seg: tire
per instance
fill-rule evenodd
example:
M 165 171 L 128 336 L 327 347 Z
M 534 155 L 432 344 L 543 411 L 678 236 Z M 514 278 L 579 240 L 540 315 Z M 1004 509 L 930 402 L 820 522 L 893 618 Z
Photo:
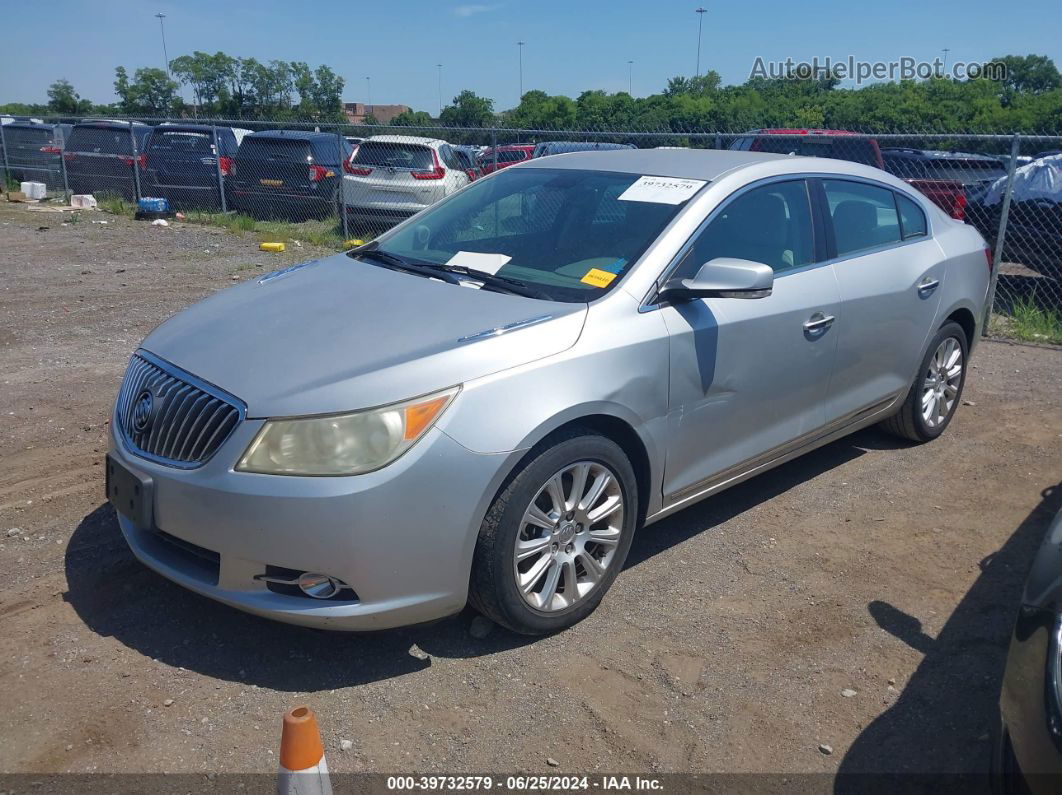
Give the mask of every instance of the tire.
M 883 429 L 896 436 L 918 442 L 926 442 L 938 438 L 948 426 L 961 400 L 967 370 L 968 354 L 968 343 L 963 328 L 950 320 L 941 327 L 931 341 L 907 396 L 898 412 L 881 423 Z M 938 358 L 938 353 L 950 361 L 956 350 L 960 355 L 955 363 L 960 368 L 958 373 L 950 377 L 941 377 L 943 359 Z M 931 382 L 938 383 L 941 391 L 939 399 L 929 398 L 933 405 L 924 412 L 923 405 Z M 954 371 L 954 364 L 947 369 L 946 374 Z
M 526 464 L 513 476 L 496 497 L 483 521 L 474 554 L 470 584 L 470 604 L 483 614 L 516 633 L 538 636 L 563 630 L 585 619 L 597 606 L 623 566 L 633 538 L 638 515 L 638 492 L 634 470 L 626 454 L 615 442 L 585 429 L 573 429 L 553 435 L 531 451 Z M 563 514 L 555 510 L 558 501 L 548 487 L 551 481 L 563 489 L 559 499 L 572 509 Z M 526 520 L 534 501 L 540 526 Z M 522 561 L 515 559 L 518 540 L 525 547 Z M 529 590 L 527 597 L 520 591 L 518 577 Z M 599 477 L 609 474 L 596 496 Z

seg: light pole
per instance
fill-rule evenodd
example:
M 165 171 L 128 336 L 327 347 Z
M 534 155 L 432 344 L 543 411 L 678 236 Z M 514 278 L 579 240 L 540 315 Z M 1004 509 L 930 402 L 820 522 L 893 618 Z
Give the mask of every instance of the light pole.
M 628 60 L 628 94 L 633 96 L 632 86 L 632 82 L 633 60 Z
M 706 13 L 707 9 L 699 6 L 695 11 L 698 16 L 698 33 L 697 56 L 696 75 L 700 76 L 701 37 L 703 22 L 703 15 Z
M 519 90 L 518 103 L 522 101 L 523 91 L 523 81 L 522 58 L 522 52 L 525 42 L 523 41 L 518 41 L 519 67 Z
M 367 98 L 366 107 L 367 113 L 372 114 L 371 107 L 372 103 L 371 98 L 371 76 L 367 76 L 365 77 L 367 84 Z
M 164 53 L 165 65 L 167 76 L 170 76 L 170 65 L 167 51 L 164 27 L 164 20 L 166 16 L 164 13 L 160 12 L 153 16 L 159 19 L 160 23 L 160 28 Z
M 440 63 L 436 65 L 438 72 L 438 100 L 439 112 L 440 118 L 443 105 L 442 100 L 442 69 L 443 65 Z
M 947 73 L 947 67 L 948 55 L 951 49 L 946 47 L 943 49 L 944 57 L 943 72 L 945 77 Z

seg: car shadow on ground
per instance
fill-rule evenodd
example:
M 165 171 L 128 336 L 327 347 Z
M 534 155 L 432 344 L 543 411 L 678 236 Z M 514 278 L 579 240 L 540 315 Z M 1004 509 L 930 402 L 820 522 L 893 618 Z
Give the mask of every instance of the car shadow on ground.
M 1028 569 L 1054 515 L 1062 506 L 1062 483 L 1043 489 L 1041 501 L 1013 532 L 1000 549 L 980 562 L 981 573 L 934 639 L 924 631 L 920 619 L 884 601 L 872 601 L 866 608 L 879 627 L 925 656 L 907 682 L 896 684 L 901 694 L 894 704 L 861 732 L 841 760 L 835 792 L 898 791 L 955 789 L 960 783 L 964 791 L 987 791 L 992 742 L 998 721 L 998 699 L 1008 646 Z
M 309 692 L 357 685 L 415 672 L 431 665 L 431 658 L 468 658 L 497 653 L 536 641 L 496 627 L 485 639 L 470 636 L 471 610 L 432 624 L 374 633 L 327 632 L 281 624 L 235 610 L 183 589 L 141 565 L 126 546 L 110 504 L 103 504 L 82 519 L 71 538 L 64 561 L 68 590 L 63 596 L 92 631 L 113 638 L 144 655 L 212 677 L 293 692 Z M 907 445 L 872 428 L 824 447 L 646 528 L 636 536 L 625 567 L 632 567 L 804 482 L 861 456 L 869 449 L 891 449 Z

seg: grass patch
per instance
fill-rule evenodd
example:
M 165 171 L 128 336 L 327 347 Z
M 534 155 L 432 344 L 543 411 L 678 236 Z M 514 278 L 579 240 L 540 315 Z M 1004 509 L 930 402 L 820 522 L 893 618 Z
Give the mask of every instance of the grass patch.
M 333 249 L 339 251 L 349 248 L 344 242 L 349 239 L 358 239 L 367 243 L 373 236 L 351 232 L 348 238 L 344 236 L 341 223 L 335 218 L 298 222 L 259 220 L 245 214 L 198 211 L 184 212 L 182 222 L 221 228 L 238 235 L 253 234 L 259 242 L 283 242 L 291 244 L 296 241 L 301 244 Z M 119 197 L 105 195 L 97 199 L 100 210 L 113 214 L 134 217 L 137 206 Z
M 135 204 L 130 202 L 119 196 L 104 194 L 97 197 L 97 205 L 100 210 L 111 214 L 124 216 L 133 218 L 137 209 Z
M 993 314 L 990 325 L 990 333 L 1025 341 L 1045 343 L 1062 344 L 1062 313 L 1039 305 L 1031 297 L 1023 297 L 1011 304 L 1009 315 Z
M 342 226 L 335 218 L 297 222 L 257 220 L 250 216 L 242 214 L 195 211 L 185 213 L 185 222 L 218 227 L 237 234 L 253 233 L 260 242 L 268 241 L 289 243 L 296 241 L 303 244 L 338 250 L 345 250 Z

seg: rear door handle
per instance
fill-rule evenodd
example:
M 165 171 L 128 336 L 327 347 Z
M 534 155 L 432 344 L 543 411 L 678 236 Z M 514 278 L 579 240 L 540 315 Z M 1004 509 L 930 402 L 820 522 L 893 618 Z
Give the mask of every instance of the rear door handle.
M 815 332 L 822 331 L 830 327 L 835 320 L 835 316 L 826 315 L 820 312 L 816 312 L 807 321 L 803 323 L 803 329 L 807 332 Z
M 939 280 L 931 277 L 926 277 L 918 286 L 918 290 L 919 294 L 924 296 L 930 294 L 939 286 L 940 282 Z

